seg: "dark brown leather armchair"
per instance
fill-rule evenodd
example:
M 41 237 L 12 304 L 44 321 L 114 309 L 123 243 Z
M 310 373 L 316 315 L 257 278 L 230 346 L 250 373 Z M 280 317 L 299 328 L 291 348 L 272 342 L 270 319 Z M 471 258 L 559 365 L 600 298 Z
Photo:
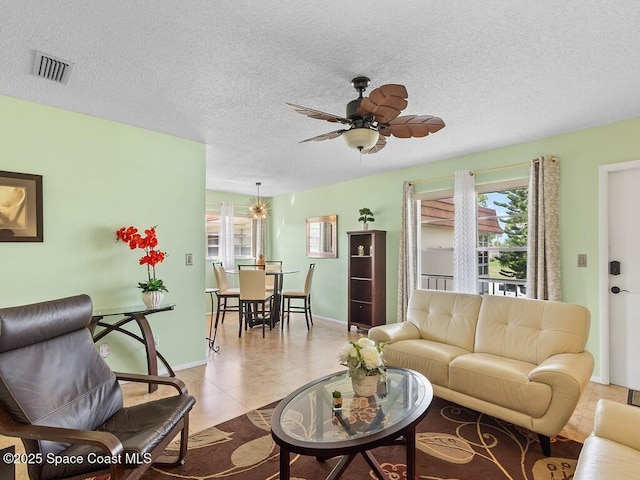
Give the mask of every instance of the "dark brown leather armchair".
M 189 413 L 195 401 L 179 379 L 168 377 L 114 373 L 96 351 L 88 326 L 92 316 L 92 301 L 86 294 L 24 306 L 0 309 L 0 435 L 21 438 L 30 461 L 28 472 L 31 480 L 80 479 L 97 473 L 111 473 L 111 480 L 137 479 L 154 463 L 182 465 L 187 448 Z M 130 407 L 124 407 L 119 380 L 173 385 L 179 394 Z M 181 437 L 178 457 L 166 458 L 160 456 L 178 433 Z

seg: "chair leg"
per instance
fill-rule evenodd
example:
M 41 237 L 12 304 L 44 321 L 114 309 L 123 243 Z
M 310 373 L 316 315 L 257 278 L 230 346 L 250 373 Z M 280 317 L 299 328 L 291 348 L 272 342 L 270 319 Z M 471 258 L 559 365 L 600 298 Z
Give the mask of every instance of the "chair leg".
M 222 311 L 222 324 L 224 321 L 224 314 L 223 299 L 220 297 L 218 297 L 217 307 L 216 316 L 216 321 L 217 321 L 220 315 L 221 309 Z
M 244 315 L 244 307 L 243 302 L 240 302 L 239 305 L 239 339 L 241 336 L 243 323 Z
M 309 301 L 308 297 L 304 297 L 304 320 L 307 324 L 307 330 L 309 330 Z
M 310 295 L 308 295 L 307 300 L 307 307 L 309 315 L 309 317 L 311 325 L 313 325 L 313 321 L 311 309 L 311 299 Z
M 291 309 L 291 304 L 290 306 L 291 298 L 289 297 L 287 297 L 286 302 L 286 311 L 287 327 L 291 326 L 290 325 L 289 322 L 290 321 Z

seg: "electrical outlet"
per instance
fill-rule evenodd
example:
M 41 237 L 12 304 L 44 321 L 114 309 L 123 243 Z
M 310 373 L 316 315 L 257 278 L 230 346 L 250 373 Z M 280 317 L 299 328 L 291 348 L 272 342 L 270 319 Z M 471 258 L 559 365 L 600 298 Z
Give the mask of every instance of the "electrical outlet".
M 585 254 L 578 254 L 577 257 L 577 267 L 582 268 L 588 267 L 587 266 L 587 255 Z
M 110 347 L 108 343 L 104 343 L 99 345 L 99 353 L 102 358 L 105 358 L 109 356 L 111 352 L 110 351 Z

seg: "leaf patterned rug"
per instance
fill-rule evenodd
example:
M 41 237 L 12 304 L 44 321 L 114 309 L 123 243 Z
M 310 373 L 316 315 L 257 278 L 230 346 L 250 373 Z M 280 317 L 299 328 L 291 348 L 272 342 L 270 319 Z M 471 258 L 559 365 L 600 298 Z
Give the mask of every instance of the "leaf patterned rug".
M 416 479 L 438 480 L 481 479 L 555 480 L 572 478 L 582 444 L 560 437 L 551 440 L 552 457 L 543 456 L 535 433 L 500 420 L 434 397 L 430 411 L 417 428 Z M 240 480 L 279 479 L 279 448 L 272 439 L 270 432 L 271 414 L 276 404 L 272 404 L 191 436 L 185 466 L 165 468 L 152 467 L 141 480 L 210 480 L 217 479 Z M 326 478 L 338 459 L 321 462 L 312 457 L 291 454 L 291 479 L 312 480 Z M 372 451 L 391 479 L 406 479 L 404 448 L 400 446 L 379 447 Z M 364 459 L 359 454 L 342 476 L 348 479 L 376 479 Z

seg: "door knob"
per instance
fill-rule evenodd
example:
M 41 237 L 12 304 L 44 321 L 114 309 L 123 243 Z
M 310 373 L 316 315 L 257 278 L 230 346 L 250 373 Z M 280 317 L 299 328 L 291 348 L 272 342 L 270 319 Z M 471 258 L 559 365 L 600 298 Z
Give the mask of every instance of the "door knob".
M 628 290 L 622 289 L 616 286 L 612 286 L 610 290 L 612 294 L 618 294 L 622 292 L 629 292 Z

